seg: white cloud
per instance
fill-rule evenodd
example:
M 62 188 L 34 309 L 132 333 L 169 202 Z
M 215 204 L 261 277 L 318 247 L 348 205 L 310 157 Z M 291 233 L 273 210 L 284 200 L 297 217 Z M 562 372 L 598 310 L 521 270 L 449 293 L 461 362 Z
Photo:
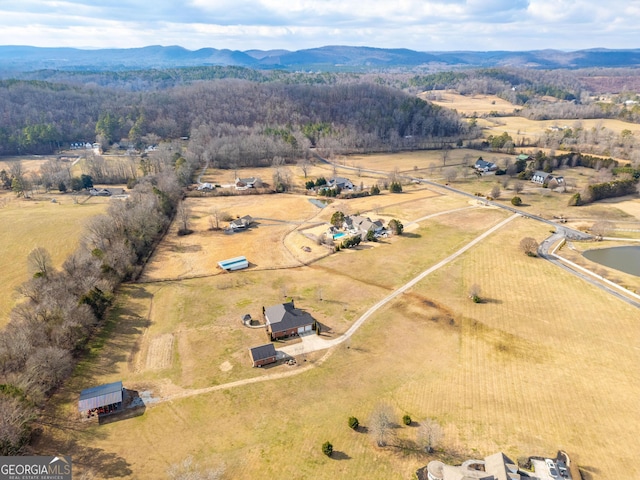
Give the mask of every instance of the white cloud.
M 638 48 L 638 25 L 640 21 L 640 0 L 610 0 L 606 2 L 590 0 L 400 0 L 393 2 L 386 0 L 289 0 L 193 0 L 180 2 L 176 0 L 154 0 L 151 9 L 148 0 L 3 0 L 0 4 L 0 44 L 30 44 L 44 46 L 134 47 L 155 44 L 169 45 L 176 44 L 192 49 L 208 47 L 244 50 L 255 48 L 285 48 L 294 50 L 332 44 L 363 45 L 421 50 L 518 50 L 547 48 L 574 49 L 597 47 L 620 48 Z

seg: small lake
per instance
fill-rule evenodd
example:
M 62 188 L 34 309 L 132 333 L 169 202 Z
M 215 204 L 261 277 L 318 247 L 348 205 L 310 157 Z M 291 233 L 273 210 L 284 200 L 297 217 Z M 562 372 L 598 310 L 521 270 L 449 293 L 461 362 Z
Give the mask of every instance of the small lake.
M 622 247 L 616 247 L 588 250 L 583 253 L 584 257 L 600 264 L 626 273 L 640 277 L 640 246 L 624 246 Z

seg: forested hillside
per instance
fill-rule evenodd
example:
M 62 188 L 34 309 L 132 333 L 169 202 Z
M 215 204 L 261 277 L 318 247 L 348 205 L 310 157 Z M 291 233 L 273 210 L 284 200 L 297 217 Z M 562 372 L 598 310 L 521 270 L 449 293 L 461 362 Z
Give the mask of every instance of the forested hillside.
M 260 165 L 278 156 L 290 161 L 303 155 L 309 145 L 326 148 L 334 152 L 363 152 L 407 148 L 423 148 L 442 138 L 455 139 L 465 135 L 465 128 L 455 113 L 447 111 L 399 90 L 366 82 L 329 85 L 287 84 L 280 82 L 264 83 L 235 79 L 222 79 L 177 86 L 161 90 L 136 92 L 88 85 L 73 85 L 40 81 L 7 80 L 0 83 L 0 154 L 49 153 L 72 142 L 97 140 L 105 145 L 123 141 L 138 145 L 188 136 L 198 143 L 192 147 L 208 155 L 221 165 Z

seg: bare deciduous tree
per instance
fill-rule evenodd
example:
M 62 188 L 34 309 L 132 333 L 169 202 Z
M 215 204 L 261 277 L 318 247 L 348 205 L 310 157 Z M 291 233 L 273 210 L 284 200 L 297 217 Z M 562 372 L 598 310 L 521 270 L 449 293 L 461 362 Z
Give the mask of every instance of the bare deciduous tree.
M 475 303 L 480 303 L 481 288 L 478 284 L 474 283 L 470 287 L 468 292 L 469 296 Z
M 177 219 L 179 223 L 178 235 L 186 235 L 193 232 L 190 228 L 191 208 L 183 201 L 178 205 L 177 212 Z
M 386 446 L 391 439 L 394 423 L 393 419 L 394 415 L 392 407 L 387 404 L 383 404 L 381 403 L 376 406 L 373 411 L 369 420 L 369 429 L 377 445 L 380 447 Z
M 444 179 L 448 182 L 452 182 L 457 178 L 458 172 L 456 168 L 454 167 L 449 167 L 445 169 L 444 169 L 443 173 Z
M 490 195 L 491 197 L 495 199 L 499 198 L 501 193 L 501 189 L 499 185 L 494 185 L 491 190 Z
M 213 208 L 210 212 L 209 220 L 210 230 L 220 230 L 220 222 L 224 220 L 229 217 L 229 214 L 222 211 L 217 208 Z
M 443 162 L 443 166 L 445 166 L 448 159 L 449 159 L 450 153 L 450 146 L 447 145 L 443 147 L 443 148 L 441 151 L 441 157 Z
M 537 256 L 537 251 L 539 246 L 537 241 L 531 237 L 524 237 L 520 242 L 520 247 L 524 253 L 530 256 Z
M 601 238 L 605 236 L 614 229 L 614 225 L 612 222 L 605 220 L 599 220 L 593 224 L 591 228 L 591 232 L 597 237 Z
M 434 419 L 427 419 L 419 423 L 420 425 L 417 431 L 417 444 L 428 453 L 432 453 L 439 444 L 444 436 L 442 428 Z
M 26 444 L 30 431 L 29 424 L 35 417 L 35 409 L 24 402 L 12 396 L 0 393 L 0 455 L 7 456 L 18 455 L 23 453 L 23 448 Z
M 27 259 L 30 273 L 34 276 L 42 277 L 46 278 L 52 271 L 52 261 L 49 253 L 44 247 L 37 247 L 30 252 Z
M 521 193 L 523 191 L 524 187 L 524 186 L 523 182 L 519 181 L 516 181 L 513 185 L 513 191 L 517 194 Z
M 304 178 L 307 179 L 308 171 L 310 166 L 308 158 L 304 157 L 298 163 L 299 168 L 301 169 L 304 175 Z

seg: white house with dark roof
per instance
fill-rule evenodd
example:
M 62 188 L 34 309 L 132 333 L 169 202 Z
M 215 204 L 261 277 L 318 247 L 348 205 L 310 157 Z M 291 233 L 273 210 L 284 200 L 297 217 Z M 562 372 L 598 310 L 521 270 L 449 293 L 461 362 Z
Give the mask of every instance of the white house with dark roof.
M 326 188 L 333 188 L 337 187 L 343 190 L 353 190 L 354 186 L 352 182 L 348 179 L 343 177 L 332 177 L 327 183 Z
M 293 300 L 286 303 L 274 305 L 263 309 L 267 331 L 272 340 L 280 338 L 312 332 L 315 326 L 315 321 L 310 314 L 299 309 L 295 308 Z
M 484 172 L 497 171 L 498 167 L 495 163 L 491 162 L 484 161 L 481 157 L 476 160 L 474 167 L 479 171 Z
M 261 179 L 257 177 L 249 177 L 247 178 L 236 178 L 235 182 L 235 186 L 236 190 L 246 190 L 250 188 L 256 188 L 262 185 Z
M 382 233 L 385 229 L 382 221 L 380 220 L 373 221 L 368 217 L 356 215 L 352 215 L 350 216 L 346 216 L 343 223 L 343 228 L 348 232 L 352 234 L 367 234 L 370 230 L 377 234 Z
M 564 185 L 564 178 L 561 176 L 554 176 L 549 173 L 542 171 L 536 171 L 532 176 L 531 181 L 540 185 L 547 185 L 554 180 L 559 185 Z

